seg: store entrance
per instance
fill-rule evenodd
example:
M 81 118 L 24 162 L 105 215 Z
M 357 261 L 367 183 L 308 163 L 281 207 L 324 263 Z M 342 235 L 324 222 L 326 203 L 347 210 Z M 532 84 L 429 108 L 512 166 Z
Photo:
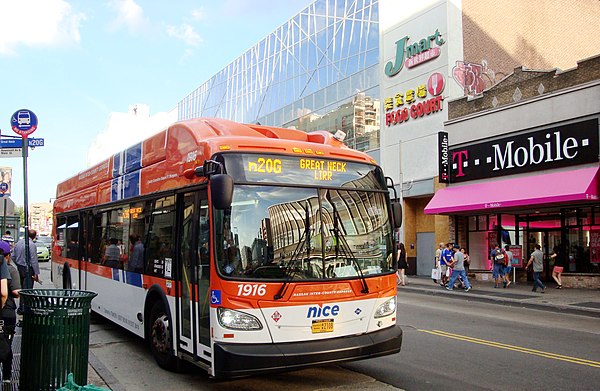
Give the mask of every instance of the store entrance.
M 552 270 L 554 261 L 550 259 L 550 255 L 552 255 L 554 247 L 559 245 L 561 242 L 561 231 L 558 229 L 530 229 L 527 236 L 527 251 L 524 255 L 524 264 L 526 264 L 535 248 L 535 244 L 539 244 L 544 255 L 544 270 L 540 277 L 544 281 L 552 281 Z M 533 280 L 532 271 L 531 268 L 528 272 L 528 280 Z

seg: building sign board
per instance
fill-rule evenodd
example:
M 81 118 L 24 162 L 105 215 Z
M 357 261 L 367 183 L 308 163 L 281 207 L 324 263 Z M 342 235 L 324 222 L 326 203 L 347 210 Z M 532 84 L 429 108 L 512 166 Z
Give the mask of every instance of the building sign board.
M 394 61 L 390 61 L 386 63 L 384 71 L 388 77 L 392 77 L 398 74 L 404 66 L 411 68 L 433 59 L 439 57 L 441 52 L 440 47 L 446 42 L 437 28 L 435 32 L 427 37 L 424 37 L 417 42 L 409 42 L 409 35 L 404 37 L 395 42 L 396 48 L 396 52 Z
M 415 120 L 443 110 L 443 97 L 441 94 L 444 89 L 445 80 L 442 74 L 436 72 L 429 76 L 427 83 L 419 84 L 416 89 L 410 89 L 401 92 L 397 92 L 393 97 L 389 96 L 384 98 L 384 108 L 386 112 L 385 117 L 386 126 L 391 126 L 404 123 L 411 119 Z M 416 99 L 425 99 L 420 101 Z
M 450 162 L 449 157 L 449 147 L 448 132 L 438 132 L 438 146 L 439 154 L 438 159 L 439 163 L 439 183 L 448 183 L 449 179 Z
M 459 147 L 451 148 L 449 153 L 451 166 L 450 173 L 450 182 L 453 183 L 557 168 L 589 163 L 598 162 L 599 139 L 598 134 L 598 118 L 566 125 L 556 126 L 486 142 Z

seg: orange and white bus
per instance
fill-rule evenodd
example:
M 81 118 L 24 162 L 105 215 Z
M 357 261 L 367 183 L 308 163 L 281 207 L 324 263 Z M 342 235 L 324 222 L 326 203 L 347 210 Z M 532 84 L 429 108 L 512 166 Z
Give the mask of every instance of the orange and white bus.
M 97 291 L 91 309 L 147 340 L 159 366 L 174 370 L 182 359 L 206 369 L 210 376 L 224 378 L 300 368 L 317 364 L 370 358 L 400 352 L 403 332 L 396 324 L 396 289 L 394 231 L 402 220 L 400 203 L 390 201 L 388 183 L 379 166 L 366 154 L 346 147 L 327 131 L 308 132 L 257 125 L 245 125 L 225 120 L 200 118 L 176 123 L 166 129 L 59 184 L 54 207 L 53 281 L 56 287 Z

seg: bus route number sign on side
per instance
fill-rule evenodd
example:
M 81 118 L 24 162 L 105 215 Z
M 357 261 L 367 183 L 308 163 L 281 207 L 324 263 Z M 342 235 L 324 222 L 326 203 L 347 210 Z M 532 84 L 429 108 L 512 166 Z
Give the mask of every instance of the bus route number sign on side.
M 31 111 L 26 109 L 22 109 L 15 112 L 11 118 L 11 127 L 13 131 L 24 138 L 33 133 L 37 129 L 38 125 L 38 120 L 36 115 Z

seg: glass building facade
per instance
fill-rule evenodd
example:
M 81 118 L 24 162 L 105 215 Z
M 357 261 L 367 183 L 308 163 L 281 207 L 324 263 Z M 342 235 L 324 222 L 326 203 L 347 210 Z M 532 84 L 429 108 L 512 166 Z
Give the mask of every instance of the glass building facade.
M 317 0 L 243 54 L 179 102 L 177 107 L 179 120 L 200 117 L 216 117 L 229 119 L 237 122 L 289 127 L 307 131 L 320 130 L 336 131 L 341 130 L 347 134 L 345 145 L 363 151 L 378 149 L 380 137 L 379 116 L 380 107 L 379 90 L 379 5 L 377 0 Z

